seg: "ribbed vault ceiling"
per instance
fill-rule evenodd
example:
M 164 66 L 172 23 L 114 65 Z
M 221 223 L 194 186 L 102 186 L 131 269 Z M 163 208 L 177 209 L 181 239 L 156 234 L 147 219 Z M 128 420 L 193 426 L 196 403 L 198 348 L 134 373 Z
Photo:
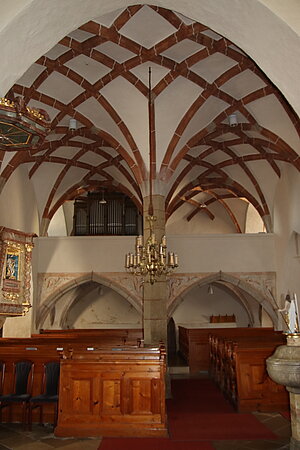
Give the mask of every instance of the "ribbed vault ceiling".
M 13 88 L 15 96 L 22 95 L 29 106 L 46 110 L 51 118 L 51 131 L 41 148 L 16 153 L 12 151 L 2 152 L 1 174 L 6 180 L 20 164 L 26 164 L 28 174 L 34 185 L 40 214 L 45 219 L 50 219 L 64 202 L 88 191 L 105 188 L 125 192 L 141 207 L 149 171 L 148 71 L 151 66 L 152 110 L 155 125 L 151 133 L 153 146 L 154 191 L 166 196 L 166 209 L 168 218 L 184 204 L 189 206 L 187 221 L 201 213 L 213 219 L 219 208 L 225 211 L 238 233 L 242 230 L 235 213 L 234 201 L 249 201 L 267 222 L 272 206 L 275 186 L 285 164 L 292 164 L 299 170 L 299 120 L 280 93 L 247 55 L 233 43 L 206 27 L 172 11 L 145 5 L 136 5 L 90 21 L 68 35 L 33 64 Z M 228 118 L 233 113 L 237 115 L 238 125 L 230 128 Z M 77 130 L 69 131 L 69 118 L 76 118 Z

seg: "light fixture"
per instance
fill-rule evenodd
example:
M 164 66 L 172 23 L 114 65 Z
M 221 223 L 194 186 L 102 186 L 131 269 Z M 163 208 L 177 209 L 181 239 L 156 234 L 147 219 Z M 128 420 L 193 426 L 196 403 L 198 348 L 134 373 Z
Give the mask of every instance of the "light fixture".
M 208 288 L 208 293 L 209 295 L 213 295 L 214 293 L 214 291 L 212 285 L 210 284 Z
M 153 165 L 152 160 L 153 150 L 152 146 L 153 142 L 151 138 L 151 130 L 154 130 L 152 121 L 154 116 L 151 112 L 152 107 L 153 107 L 151 95 L 151 68 L 149 68 L 149 92 L 148 101 L 149 123 L 149 188 L 150 198 L 148 210 L 148 215 L 146 219 L 149 223 L 149 236 L 144 243 L 143 236 L 137 236 L 136 240 L 135 253 L 130 252 L 126 254 L 125 263 L 125 267 L 126 271 L 140 277 L 145 281 L 154 284 L 160 276 L 167 275 L 173 270 L 178 267 L 178 255 L 172 252 L 167 252 L 166 236 L 163 235 L 159 243 L 153 230 L 153 225 L 156 220 L 153 210 L 152 190 L 153 170 Z
M 162 275 L 168 275 L 173 270 L 178 267 L 178 258 L 177 254 L 170 252 L 167 253 L 167 248 L 166 237 L 162 236 L 160 243 L 157 242 L 156 237 L 153 231 L 153 222 L 157 219 L 152 215 L 150 215 L 146 218 L 149 222 L 150 234 L 144 245 L 143 236 L 138 236 L 136 239 L 136 249 L 134 254 L 130 252 L 126 254 L 125 267 L 127 271 L 135 275 L 140 276 L 146 281 L 148 281 L 152 284 Z
M 0 150 L 6 150 L 10 149 L 19 150 L 38 147 L 43 141 L 50 130 L 50 119 L 46 111 L 39 109 L 34 109 L 27 106 L 22 97 L 18 97 L 15 99 L 11 100 L 7 98 L 0 98 Z
M 77 123 L 76 119 L 72 118 L 70 118 L 69 123 L 69 130 L 74 131 L 77 129 Z
M 229 114 L 228 119 L 230 127 L 234 127 L 238 125 L 238 121 L 237 116 L 235 113 L 230 115 Z
M 104 197 L 104 190 L 102 190 L 102 197 L 99 201 L 99 204 L 106 204 L 107 202 Z

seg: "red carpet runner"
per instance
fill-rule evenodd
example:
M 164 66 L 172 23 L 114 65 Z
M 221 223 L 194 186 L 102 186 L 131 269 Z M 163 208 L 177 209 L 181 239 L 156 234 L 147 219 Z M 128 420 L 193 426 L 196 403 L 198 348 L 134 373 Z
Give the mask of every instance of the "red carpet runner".
M 208 442 L 197 442 L 193 441 L 189 442 L 183 441 L 174 441 L 169 439 L 157 438 L 104 438 L 98 450 L 214 450 L 214 447 Z
M 98 450 L 214 450 L 211 441 L 220 440 L 245 440 L 268 439 L 277 439 L 277 437 L 251 414 L 238 414 L 225 399 L 219 390 L 209 379 L 181 379 L 172 381 L 172 399 L 167 401 L 169 432 L 169 438 L 104 438 Z

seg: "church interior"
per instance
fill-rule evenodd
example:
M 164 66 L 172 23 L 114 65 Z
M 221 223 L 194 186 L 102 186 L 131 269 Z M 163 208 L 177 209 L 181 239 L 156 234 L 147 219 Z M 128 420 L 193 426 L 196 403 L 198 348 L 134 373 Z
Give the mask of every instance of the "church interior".
M 276 374 L 278 364 L 286 364 L 287 352 L 276 361 L 272 356 L 279 345 L 288 349 L 289 367 L 298 363 L 299 338 L 298 301 L 300 294 L 300 158 L 300 64 L 300 6 L 294 1 L 247 0 L 230 5 L 224 0 L 159 1 L 135 4 L 126 0 L 52 0 L 31 0 L 12 2 L 2 0 L 6 11 L 0 19 L 1 50 L 0 93 L 0 232 L 1 243 L 0 332 L 0 449 L 86 448 L 108 450 L 147 448 L 171 450 L 300 449 L 299 389 Z M 19 361 L 31 361 L 26 380 L 28 398 L 8 399 L 17 378 Z M 38 395 L 48 387 L 47 377 L 57 378 L 48 362 L 59 362 L 60 374 L 50 400 Z M 37 432 L 38 421 L 49 424 Z M 206 434 L 196 430 L 202 421 Z M 233 413 L 235 426 L 226 422 Z M 213 397 L 216 408 L 210 410 Z

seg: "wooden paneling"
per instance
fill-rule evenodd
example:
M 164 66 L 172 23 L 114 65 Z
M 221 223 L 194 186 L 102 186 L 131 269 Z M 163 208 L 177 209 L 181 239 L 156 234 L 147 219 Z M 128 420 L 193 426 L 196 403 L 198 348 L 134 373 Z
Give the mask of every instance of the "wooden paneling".
M 165 371 L 165 354 L 163 349 L 151 349 L 141 348 L 129 349 L 124 347 L 122 351 L 110 351 L 76 352 L 61 361 L 61 376 L 60 383 L 58 424 L 55 430 L 56 436 L 166 436 L 165 387 L 164 383 Z

